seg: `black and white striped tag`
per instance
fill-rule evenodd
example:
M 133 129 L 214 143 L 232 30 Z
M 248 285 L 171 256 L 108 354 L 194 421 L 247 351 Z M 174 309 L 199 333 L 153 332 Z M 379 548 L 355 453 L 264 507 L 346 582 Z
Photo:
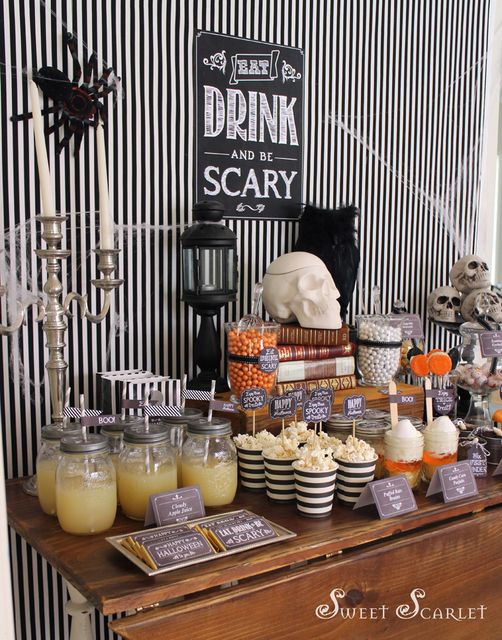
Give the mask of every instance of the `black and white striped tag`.
M 78 407 L 64 407 L 63 412 L 64 416 L 72 418 L 80 419 L 82 416 L 82 410 Z M 102 414 L 102 410 L 85 409 L 85 415 L 90 416 L 98 416 Z
M 198 400 L 210 402 L 212 399 L 212 395 L 210 391 L 206 391 L 190 389 L 185 389 L 183 392 L 183 398 L 186 399 Z
M 143 405 L 143 412 L 147 415 L 151 417 L 180 417 L 182 414 L 181 407 L 172 405 L 154 404 L 156 405 Z

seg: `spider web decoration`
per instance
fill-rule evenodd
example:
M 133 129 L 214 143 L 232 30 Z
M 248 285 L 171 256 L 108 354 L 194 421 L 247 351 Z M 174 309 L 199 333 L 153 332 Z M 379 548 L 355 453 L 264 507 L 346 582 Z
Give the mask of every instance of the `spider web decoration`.
M 85 131 L 91 126 L 96 128 L 100 120 L 106 122 L 106 108 L 102 101 L 112 91 L 116 93 L 117 83 L 109 81 L 112 74 L 119 81 L 112 67 L 106 68 L 100 77 L 98 73 L 97 55 L 93 52 L 83 67 L 83 82 L 79 84 L 82 74 L 82 68 L 77 56 L 77 39 L 71 32 L 66 32 L 62 38 L 68 49 L 74 62 L 74 71 L 72 80 L 64 73 L 55 67 L 47 66 L 33 72 L 33 80 L 47 97 L 53 101 L 53 106 L 42 110 L 42 115 L 55 114 L 54 123 L 45 129 L 47 134 L 57 133 L 59 129 L 63 126 L 63 137 L 57 141 L 56 150 L 58 154 L 69 144 L 70 140 L 74 135 L 74 154 L 78 153 Z M 12 117 L 13 121 L 27 120 L 32 117 L 32 112 Z

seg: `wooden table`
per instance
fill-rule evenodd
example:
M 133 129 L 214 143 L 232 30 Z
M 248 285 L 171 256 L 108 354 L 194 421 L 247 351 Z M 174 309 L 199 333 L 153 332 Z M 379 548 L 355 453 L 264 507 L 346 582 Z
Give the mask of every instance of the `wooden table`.
M 135 640 L 176 638 L 270 640 L 343 637 L 355 640 L 370 638 L 427 638 L 432 635 L 449 638 L 499 638 L 502 615 L 499 584 L 502 573 L 502 546 L 499 542 L 502 529 L 502 479 L 479 479 L 480 496 L 445 505 L 438 499 L 426 499 L 423 490 L 416 494 L 419 511 L 393 519 L 379 521 L 372 507 L 355 511 L 336 505 L 331 516 L 325 519 L 308 519 L 298 516 L 293 505 L 274 505 L 262 494 L 240 493 L 228 510 L 245 507 L 298 533 L 296 539 L 149 578 L 104 540 L 104 536 L 78 537 L 63 533 L 55 519 L 43 514 L 36 499 L 23 493 L 21 479 L 7 482 L 8 523 L 54 567 L 85 599 L 104 614 L 123 612 L 131 613 L 109 625 L 125 638 Z M 110 535 L 122 534 L 142 528 L 119 514 Z M 339 588 L 339 608 L 354 607 L 355 619 L 343 620 L 340 609 L 336 615 L 332 592 Z M 395 610 L 401 605 L 411 605 L 408 619 L 400 619 Z M 423 589 L 424 598 L 415 598 L 421 611 L 416 612 L 410 594 L 416 589 Z M 452 616 L 469 618 L 458 622 Z M 435 613 L 436 619 L 426 619 Z

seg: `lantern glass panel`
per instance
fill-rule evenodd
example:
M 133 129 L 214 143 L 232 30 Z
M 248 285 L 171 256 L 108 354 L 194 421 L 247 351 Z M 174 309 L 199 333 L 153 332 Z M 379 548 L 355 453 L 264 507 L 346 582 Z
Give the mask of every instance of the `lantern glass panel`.
M 183 248 L 183 287 L 186 292 L 192 292 L 196 293 L 195 272 L 195 250 L 192 248 Z
M 228 291 L 235 291 L 237 288 L 237 284 L 236 280 L 237 272 L 236 266 L 237 262 L 236 253 L 236 249 L 228 249 L 227 258 L 227 279 L 228 283 L 227 288 Z
M 202 293 L 210 293 L 225 291 L 226 287 L 225 268 L 226 254 L 227 250 L 219 248 L 199 248 L 199 291 Z

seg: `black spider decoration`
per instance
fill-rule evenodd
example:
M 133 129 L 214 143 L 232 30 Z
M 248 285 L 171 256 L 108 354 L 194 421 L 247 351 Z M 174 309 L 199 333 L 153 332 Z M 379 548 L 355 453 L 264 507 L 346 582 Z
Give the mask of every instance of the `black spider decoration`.
M 42 111 L 42 115 L 56 113 L 54 123 L 45 129 L 47 134 L 55 133 L 60 127 L 64 125 L 64 135 L 57 143 L 56 149 L 59 154 L 68 144 L 72 136 L 74 136 L 74 153 L 78 153 L 85 130 L 90 126 L 97 127 L 99 120 L 106 121 L 106 110 L 101 101 L 104 97 L 114 90 L 114 86 L 107 82 L 114 69 L 108 67 L 99 78 L 98 74 L 96 53 L 92 54 L 84 65 L 84 75 L 82 84 L 78 84 L 82 74 L 82 69 L 77 56 L 77 39 L 68 31 L 63 38 L 71 54 L 74 64 L 73 80 L 55 67 L 41 67 L 38 71 L 33 73 L 33 79 L 43 93 L 53 101 L 54 105 Z M 12 120 L 24 120 L 32 117 L 32 112 L 17 117 Z

